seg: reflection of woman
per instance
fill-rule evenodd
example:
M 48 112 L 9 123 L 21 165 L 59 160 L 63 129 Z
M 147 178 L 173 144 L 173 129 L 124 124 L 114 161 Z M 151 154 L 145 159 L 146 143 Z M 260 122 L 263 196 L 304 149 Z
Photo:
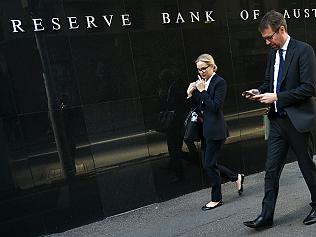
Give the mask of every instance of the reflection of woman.
M 164 68 L 159 74 L 159 79 L 160 85 L 158 91 L 159 98 L 160 100 L 161 110 L 165 110 L 174 111 L 175 115 L 171 123 L 166 132 L 167 144 L 168 152 L 170 157 L 170 161 L 168 167 L 174 173 L 174 177 L 170 178 L 172 183 L 176 183 L 182 181 L 184 178 L 182 163 L 181 159 L 183 158 L 184 154 L 182 150 L 183 141 L 182 128 L 184 117 L 184 101 L 185 89 L 182 82 L 181 82 L 177 71 L 173 68 Z
M 243 185 L 244 175 L 236 173 L 223 166 L 216 163 L 221 149 L 228 135 L 228 132 L 226 124 L 224 120 L 223 109 L 224 100 L 226 95 L 226 84 L 225 80 L 216 74 L 217 67 L 212 56 L 208 54 L 202 54 L 195 61 L 199 75 L 199 80 L 190 84 L 187 90 L 188 99 L 200 107 L 203 118 L 203 138 L 201 142 L 201 156 L 203 168 L 206 170 L 208 177 L 209 175 L 212 190 L 211 193 L 211 201 L 202 207 L 203 212 L 223 205 L 221 190 L 221 175 L 231 181 L 236 183 L 237 189 L 240 196 L 243 191 Z
M 170 160 L 168 168 L 174 172 L 174 176 L 170 179 L 171 183 L 176 183 L 180 182 L 184 180 L 184 172 L 182 162 L 182 160 L 185 160 L 193 162 L 197 161 L 196 156 L 198 159 L 198 152 L 193 142 L 185 141 L 186 144 L 189 150 L 189 155 L 182 151 L 183 141 L 183 123 L 186 111 L 185 106 L 185 89 L 184 84 L 181 80 L 178 72 L 176 68 L 164 68 L 159 74 L 159 79 L 160 85 L 158 90 L 161 108 L 161 110 L 166 110 L 175 111 L 175 115 L 169 127 L 166 132 L 167 144 Z

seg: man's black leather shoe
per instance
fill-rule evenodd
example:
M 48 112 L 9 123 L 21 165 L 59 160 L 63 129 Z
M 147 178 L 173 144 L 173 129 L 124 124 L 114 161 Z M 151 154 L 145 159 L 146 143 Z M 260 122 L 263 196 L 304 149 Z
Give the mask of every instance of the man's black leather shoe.
M 248 221 L 244 222 L 244 225 L 251 228 L 260 229 L 271 228 L 273 226 L 273 222 L 274 221 L 265 219 L 261 216 L 257 217 L 255 220 L 251 221 Z
M 203 211 L 207 211 L 213 209 L 214 209 L 222 205 L 223 205 L 223 201 L 222 200 L 217 203 L 219 204 L 217 204 L 213 207 L 208 207 L 205 205 L 201 208 Z
M 316 223 L 316 207 L 312 208 L 312 209 L 308 216 L 304 219 L 303 223 L 306 225 L 310 225 Z

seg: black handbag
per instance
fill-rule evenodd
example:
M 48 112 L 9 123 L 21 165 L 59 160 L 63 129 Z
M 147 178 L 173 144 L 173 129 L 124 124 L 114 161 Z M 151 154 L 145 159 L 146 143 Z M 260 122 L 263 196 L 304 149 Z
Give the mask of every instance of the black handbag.
M 197 142 L 201 140 L 202 134 L 202 119 L 198 111 L 197 112 L 197 107 L 189 112 L 185 120 L 184 125 L 184 140 L 197 141 Z
M 175 111 L 171 111 L 167 110 L 165 111 L 161 111 L 159 114 L 159 118 L 156 127 L 156 131 L 161 132 L 167 132 L 175 116 Z

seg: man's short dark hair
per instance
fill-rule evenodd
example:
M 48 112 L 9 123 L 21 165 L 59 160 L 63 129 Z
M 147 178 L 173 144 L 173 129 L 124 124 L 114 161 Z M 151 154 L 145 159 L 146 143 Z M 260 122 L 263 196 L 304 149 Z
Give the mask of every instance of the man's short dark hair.
M 281 26 L 284 26 L 286 33 L 287 31 L 287 24 L 285 19 L 282 14 L 274 10 L 272 10 L 268 12 L 262 18 L 258 28 L 259 32 L 261 33 L 270 26 L 273 31 L 277 31 Z

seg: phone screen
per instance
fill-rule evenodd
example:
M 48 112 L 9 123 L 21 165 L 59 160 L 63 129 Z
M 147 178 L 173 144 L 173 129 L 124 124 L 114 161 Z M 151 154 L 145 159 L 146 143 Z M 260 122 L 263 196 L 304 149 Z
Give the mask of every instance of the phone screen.
M 247 96 L 248 95 L 250 96 L 254 96 L 257 95 L 253 93 L 248 91 L 244 91 L 243 93 L 242 91 L 242 96 Z

